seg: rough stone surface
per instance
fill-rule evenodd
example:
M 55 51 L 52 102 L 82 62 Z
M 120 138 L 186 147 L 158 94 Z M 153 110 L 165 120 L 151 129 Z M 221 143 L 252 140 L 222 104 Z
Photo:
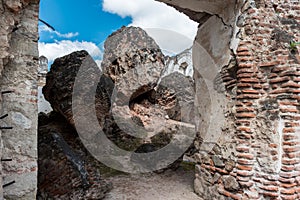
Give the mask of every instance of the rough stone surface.
M 84 147 L 79 138 L 76 132 L 60 114 L 53 112 L 48 115 L 40 114 L 39 119 L 39 139 L 38 143 L 39 147 L 39 154 L 38 164 L 39 168 L 38 179 L 38 192 L 37 199 L 41 200 L 52 199 L 65 199 L 69 198 L 84 199 L 103 199 L 108 191 L 113 187 L 100 176 L 99 168 L 103 168 L 102 164 L 93 158 Z M 57 134 L 61 138 L 55 138 Z
M 222 179 L 224 186 L 224 188 L 230 191 L 234 191 L 239 189 L 239 185 L 235 178 L 234 177 L 229 175 L 230 176 L 223 176 Z
M 0 185 L 14 181 L 16 183 L 4 188 L 4 199 L 35 199 L 37 186 L 37 87 L 36 83 L 38 63 L 38 24 L 39 0 L 5 0 L 0 2 L 0 75 L 0 79 L 1 91 L 14 91 L 11 93 L 6 93 L 1 96 L 1 115 L 8 114 L 6 118 L 1 121 L 1 126 L 13 127 L 13 129 L 2 131 L 1 144 L 1 158 L 10 158 L 14 161 L 8 162 L 2 162 L 2 171 L 3 182 L 0 180 Z M 1 189 L 0 194 L 0 198 L 3 198 Z

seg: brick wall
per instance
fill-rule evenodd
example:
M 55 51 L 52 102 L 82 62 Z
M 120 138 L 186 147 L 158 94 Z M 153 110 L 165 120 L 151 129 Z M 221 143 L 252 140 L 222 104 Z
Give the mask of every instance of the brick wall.
M 244 0 L 208 1 L 158 0 L 168 4 L 183 12 L 195 20 L 194 15 L 207 16 L 197 20 L 200 25 L 193 50 L 194 72 L 196 95 L 195 104 L 197 108 L 198 116 L 197 123 L 198 137 L 195 144 L 199 151 L 195 155 L 197 162 L 196 168 L 195 191 L 205 199 L 300 199 L 300 148 L 299 127 L 300 123 L 299 100 L 300 63 L 299 48 L 293 41 L 300 42 L 300 2 L 296 0 Z M 215 8 L 223 8 L 221 11 Z M 210 16 L 204 15 L 208 12 Z
M 244 197 L 254 199 L 264 197 L 287 199 L 296 199 L 300 198 L 300 183 L 298 178 L 300 170 L 299 143 L 299 116 L 299 74 L 300 60 L 298 49 L 292 49 L 290 42 L 300 40 L 299 29 L 300 31 L 300 6 L 298 1 L 264 1 L 256 2 L 256 6 L 247 10 L 244 15 L 245 17 L 244 27 L 241 33 L 241 41 L 237 50 L 237 62 L 238 66 L 237 77 L 238 81 L 237 85 L 237 89 L 235 121 L 236 129 L 235 139 L 237 143 L 236 150 L 236 170 L 232 173 L 237 179 L 241 187 L 250 192 L 247 194 L 240 194 Z
M 235 65 L 235 82 L 226 75 L 230 73 L 228 66 L 223 66 L 220 71 L 227 90 L 226 95 L 227 105 L 232 105 L 232 108 L 225 107 L 227 122 L 219 129 L 222 133 L 215 147 L 209 152 L 200 151 L 198 158 L 199 163 L 196 170 L 195 190 L 202 196 L 207 198 L 224 199 L 228 197 L 235 199 L 300 199 L 300 155 L 299 122 L 300 118 L 299 105 L 300 95 L 299 74 L 300 64 L 299 47 L 293 47 L 292 41 L 300 42 L 300 5 L 298 1 L 289 0 L 281 1 L 248 1 L 241 10 L 243 12 L 238 16 L 236 26 L 240 29 L 237 35 L 239 40 L 238 49 L 232 49 L 232 61 Z M 234 82 L 234 93 L 228 86 L 232 87 Z

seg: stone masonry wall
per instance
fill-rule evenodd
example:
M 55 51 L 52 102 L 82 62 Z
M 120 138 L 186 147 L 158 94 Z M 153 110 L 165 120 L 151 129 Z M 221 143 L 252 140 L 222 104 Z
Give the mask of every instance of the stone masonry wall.
M 233 172 L 243 192 L 239 195 L 252 199 L 265 198 L 300 199 L 300 179 L 298 178 L 300 170 L 299 127 L 299 97 L 300 65 L 299 48 L 293 46 L 293 41 L 300 41 L 300 5 L 298 1 L 282 1 L 256 1 L 254 5 L 245 11 L 241 17 L 245 18 L 241 35 L 241 41 L 237 50 L 237 62 L 238 66 L 237 75 L 238 82 L 237 87 L 237 94 L 234 114 L 235 118 L 236 132 L 235 136 L 236 144 L 236 168 Z
M 1 135 L 1 158 L 6 159 L 12 159 L 12 161 L 1 162 L 2 170 L 3 184 L 13 183 L 3 189 L 5 199 L 25 199 L 31 200 L 36 198 L 37 178 L 37 87 L 38 51 L 38 22 L 39 0 L 4 0 L 0 2 L 0 53 L 0 91 L 12 91 L 12 93 L 1 94 L 1 115 L 8 114 L 6 118 L 1 120 L 1 126 L 14 127 L 10 130 L 2 130 Z M 3 199 L 2 193 L 0 193 L 0 199 Z
M 300 182 L 299 175 L 300 171 L 299 106 L 299 87 L 300 75 L 299 70 L 300 64 L 299 47 L 295 42 L 300 42 L 300 5 L 298 0 L 290 0 L 220 1 L 205 1 L 161 0 L 166 3 L 189 15 L 192 19 L 197 20 L 200 24 L 193 51 L 194 71 L 196 98 L 195 104 L 198 109 L 197 129 L 199 133 L 195 144 L 198 148 L 195 185 L 195 191 L 205 199 L 300 199 Z

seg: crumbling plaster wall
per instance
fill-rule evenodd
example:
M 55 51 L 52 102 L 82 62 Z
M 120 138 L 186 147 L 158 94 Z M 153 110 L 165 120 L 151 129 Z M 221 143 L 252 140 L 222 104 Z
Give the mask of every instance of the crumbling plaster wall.
M 299 86 L 300 77 L 299 70 L 300 65 L 299 48 L 293 41 L 300 41 L 300 8 L 299 1 L 289 0 L 222 1 L 188 0 L 160 0 L 188 15 L 192 19 L 199 22 L 199 28 L 193 49 L 194 72 L 196 96 L 195 104 L 198 108 L 197 130 L 199 134 L 196 143 L 198 149 L 196 170 L 195 191 L 206 199 L 300 199 L 300 181 L 298 177 L 300 173 L 299 140 Z
M 0 91 L 12 91 L 12 93 L 2 94 L 1 99 L 1 115 L 8 114 L 6 118 L 1 121 L 1 126 L 13 127 L 13 130 L 3 130 L 1 133 L 1 158 L 8 159 L 12 159 L 12 161 L 1 162 L 2 170 L 3 184 L 15 181 L 15 183 L 4 188 L 0 195 L 0 199 L 17 199 L 26 199 L 31 200 L 36 198 L 37 178 L 37 82 L 38 56 L 38 26 L 39 0 L 2 0 L 0 3 L 0 51 Z

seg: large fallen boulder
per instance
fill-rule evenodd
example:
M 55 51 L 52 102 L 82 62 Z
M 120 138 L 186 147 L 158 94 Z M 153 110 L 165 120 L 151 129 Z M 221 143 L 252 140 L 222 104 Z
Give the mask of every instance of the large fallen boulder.
M 195 132 L 193 124 L 193 102 L 194 92 L 192 79 L 178 73 L 161 76 L 165 70 L 164 57 L 158 45 L 142 29 L 133 27 L 123 27 L 111 35 L 105 43 L 105 52 L 102 64 L 102 70 L 100 70 L 96 64 L 86 51 L 75 52 L 69 55 L 56 59 L 47 75 L 46 85 L 43 89 L 44 96 L 50 103 L 54 110 L 58 112 L 67 119 L 67 121 L 75 128 L 75 120 L 84 116 L 90 106 L 85 95 L 92 89 L 93 85 L 92 81 L 94 77 L 101 77 L 94 95 L 95 101 L 92 101 L 99 124 L 106 136 L 118 146 L 125 150 L 134 152 L 140 152 L 143 146 L 153 146 L 156 148 L 144 148 L 144 151 L 155 151 L 167 145 L 173 140 L 179 141 L 184 140 Z M 72 98 L 74 94 L 74 84 L 82 66 L 85 66 L 84 75 L 85 80 L 80 81 L 82 94 L 79 99 L 80 103 L 75 105 Z M 90 119 L 84 119 L 84 126 L 89 127 L 93 126 Z M 184 152 L 185 147 L 179 147 Z M 76 109 L 72 109 L 73 105 Z

